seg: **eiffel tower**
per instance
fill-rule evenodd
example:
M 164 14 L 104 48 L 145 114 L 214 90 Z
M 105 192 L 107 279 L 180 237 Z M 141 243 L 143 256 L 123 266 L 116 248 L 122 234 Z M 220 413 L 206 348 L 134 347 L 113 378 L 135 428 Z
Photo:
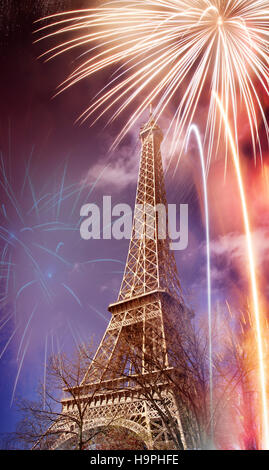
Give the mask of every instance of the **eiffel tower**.
M 111 319 L 95 355 L 81 384 L 83 399 L 91 398 L 91 404 L 87 413 L 86 431 L 108 425 L 115 415 L 115 425 L 126 428 L 142 439 L 148 449 L 174 448 L 172 440 L 162 415 L 154 405 L 155 390 L 152 390 L 152 401 L 148 399 L 140 386 L 148 381 L 150 391 L 153 381 L 162 392 L 165 402 L 160 404 L 160 410 L 166 409 L 173 418 L 176 429 L 180 436 L 181 448 L 186 450 L 190 445 L 190 434 L 185 421 L 184 412 L 175 391 L 166 382 L 160 371 L 173 371 L 173 364 L 168 352 L 171 342 L 176 340 L 170 337 L 171 325 L 183 328 L 189 323 L 190 313 L 184 303 L 173 252 L 169 247 L 169 237 L 159 237 L 160 217 L 158 212 L 148 213 L 147 207 L 156 207 L 160 204 L 167 208 L 163 169 L 160 148 L 163 137 L 162 132 L 150 112 L 149 121 L 141 128 L 140 135 L 142 146 L 132 233 L 124 274 L 117 301 L 108 307 Z M 75 406 L 72 398 L 64 398 L 62 402 L 63 412 Z M 66 432 L 54 444 L 53 448 L 65 448 Z M 154 381 L 154 377 L 158 371 L 158 379 Z M 176 339 L 180 343 L 180 332 Z M 156 369 L 156 359 L 159 365 Z

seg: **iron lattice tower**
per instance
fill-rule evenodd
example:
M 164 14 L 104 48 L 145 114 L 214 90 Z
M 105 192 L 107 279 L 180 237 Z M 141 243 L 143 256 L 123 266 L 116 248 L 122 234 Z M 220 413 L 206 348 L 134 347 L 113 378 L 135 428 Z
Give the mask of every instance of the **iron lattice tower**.
M 117 302 L 108 306 L 108 310 L 113 314 L 93 360 L 80 386 L 83 392 L 79 394 L 85 400 L 90 396 L 91 403 L 88 409 L 85 432 L 109 424 L 115 416 L 115 425 L 129 429 L 141 438 L 149 449 L 157 449 L 173 447 L 171 437 L 157 409 L 145 394 L 145 381 L 151 389 L 153 381 L 164 401 L 160 405 L 161 409 L 166 408 L 175 420 L 177 431 L 181 435 L 182 449 L 191 445 L 183 409 L 180 405 L 180 399 L 167 383 L 162 371 L 173 370 L 173 362 L 169 356 L 169 350 L 173 340 L 180 342 L 180 335 L 171 337 L 171 332 L 176 324 L 177 329 L 185 328 L 189 320 L 190 314 L 183 301 L 174 255 L 169 246 L 169 237 L 159 237 L 160 216 L 158 211 L 149 212 L 148 207 L 156 207 L 160 204 L 167 208 L 162 161 L 160 148 L 163 137 L 161 130 L 151 115 L 148 123 L 143 126 L 140 133 L 142 148 L 132 233 L 124 274 Z M 65 431 L 56 441 L 53 448 L 65 448 L 69 433 Z M 75 408 L 74 399 L 66 397 L 62 400 L 63 412 Z M 153 401 L 159 399 L 153 389 Z

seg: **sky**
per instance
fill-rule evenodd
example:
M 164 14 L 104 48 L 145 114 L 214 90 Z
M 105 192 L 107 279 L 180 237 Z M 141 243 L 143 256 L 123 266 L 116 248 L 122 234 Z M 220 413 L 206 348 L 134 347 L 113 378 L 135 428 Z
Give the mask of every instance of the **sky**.
M 0 95 L 1 103 L 0 126 L 1 173 L 0 202 L 1 235 L 0 246 L 2 259 L 9 264 L 1 273 L 0 332 L 0 433 L 13 431 L 20 417 L 16 409 L 16 399 L 21 396 L 34 400 L 39 381 L 44 381 L 44 366 L 51 352 L 71 351 L 82 341 L 86 342 L 94 336 L 97 343 L 102 336 L 110 317 L 107 307 L 117 299 L 128 248 L 128 240 L 82 240 L 79 231 L 81 206 L 89 201 L 100 205 L 104 195 L 112 195 L 112 204 L 123 203 L 134 204 L 140 152 L 139 128 L 149 118 L 145 114 L 113 152 L 109 152 L 110 146 L 132 108 L 111 126 L 105 128 L 105 117 L 92 127 L 87 123 L 78 126 L 75 121 L 82 109 L 108 79 L 107 73 L 92 78 L 53 98 L 57 87 L 74 66 L 75 56 L 61 56 L 55 61 L 47 62 L 37 57 L 43 52 L 40 43 L 34 43 L 34 21 L 47 14 L 89 6 L 89 2 L 76 0 L 56 1 L 30 1 L 2 0 L 0 6 L 0 41 L 1 53 Z M 223 155 L 216 155 L 211 166 L 208 183 L 211 228 L 212 256 L 213 307 L 214 313 L 227 299 L 235 310 L 247 302 L 246 255 L 241 211 L 238 202 L 238 191 L 232 165 L 228 166 L 225 180 Z M 189 243 L 186 250 L 175 253 L 178 270 L 186 302 L 194 309 L 197 318 L 206 324 L 206 255 L 202 180 L 197 149 L 192 141 L 188 154 L 184 156 L 175 175 L 169 172 L 165 175 L 168 203 L 189 204 Z M 242 164 L 248 195 L 259 274 L 267 300 L 266 267 L 269 253 L 268 244 L 268 184 L 264 175 L 267 170 L 267 153 L 265 149 L 265 172 L 253 162 L 247 128 L 242 117 L 242 130 L 240 140 Z M 168 110 L 158 123 L 165 132 L 169 125 L 172 110 Z M 169 141 L 163 144 L 162 151 L 164 166 L 166 166 Z M 199 111 L 201 118 L 206 114 L 206 105 L 202 102 Z

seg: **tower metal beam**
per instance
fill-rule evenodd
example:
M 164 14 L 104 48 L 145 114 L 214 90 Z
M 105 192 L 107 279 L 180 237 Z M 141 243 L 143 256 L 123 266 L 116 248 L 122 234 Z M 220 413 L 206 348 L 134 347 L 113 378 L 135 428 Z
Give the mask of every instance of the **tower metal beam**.
M 80 386 L 84 390 L 83 399 L 91 396 L 91 404 L 87 413 L 87 431 L 95 427 L 106 426 L 115 415 L 114 425 L 125 427 L 137 434 L 150 449 L 174 448 L 172 434 L 179 433 L 182 449 L 189 446 L 189 433 L 185 423 L 183 410 L 176 392 L 166 380 L 164 372 L 173 372 L 174 363 L 169 353 L 172 343 L 178 343 L 178 350 L 180 355 L 180 329 L 186 329 L 189 319 L 189 314 L 184 304 L 173 251 L 169 249 L 167 206 L 162 161 L 160 148 L 163 137 L 161 130 L 150 113 L 149 121 L 141 128 L 140 134 L 142 146 L 132 233 L 125 269 L 117 301 L 107 307 L 111 314 L 111 319 L 93 360 Z M 66 430 L 54 444 L 54 448 L 63 448 L 68 445 L 68 434 Z M 76 406 L 73 399 L 68 397 L 62 400 L 63 411 L 73 409 L 76 413 Z M 174 418 L 170 428 L 164 425 L 165 412 Z M 161 215 L 156 209 L 159 205 L 165 208 L 165 219 L 161 219 Z M 151 401 L 145 393 L 145 382 L 151 392 Z M 159 400 L 163 397 L 159 409 L 154 402 Z M 97 390 L 92 400 L 93 389 Z M 149 213 L 149 206 L 155 210 Z

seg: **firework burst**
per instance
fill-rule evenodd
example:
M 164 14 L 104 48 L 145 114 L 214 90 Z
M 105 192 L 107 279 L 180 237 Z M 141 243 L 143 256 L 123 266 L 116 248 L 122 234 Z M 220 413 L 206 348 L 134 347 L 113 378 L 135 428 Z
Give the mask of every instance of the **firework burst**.
M 267 0 L 145 0 L 135 1 L 124 0 L 110 2 L 99 8 L 68 12 L 45 18 L 47 23 L 36 31 L 41 35 L 37 41 L 60 38 L 56 45 L 47 50 L 42 56 L 48 60 L 74 49 L 79 51 L 79 64 L 60 86 L 59 93 L 107 68 L 113 74 L 78 119 L 82 123 L 91 117 L 93 124 L 104 115 L 108 115 L 108 125 L 121 115 L 133 102 L 134 110 L 115 140 L 115 146 L 130 129 L 152 101 L 156 104 L 155 114 L 157 118 L 169 107 L 174 109 L 170 127 L 172 133 L 171 157 L 178 149 L 179 156 L 177 164 L 184 148 L 192 121 L 202 121 L 203 148 L 207 151 L 207 171 L 213 154 L 217 153 L 224 135 L 224 153 L 227 157 L 230 146 L 237 175 L 248 245 L 249 269 L 259 349 L 260 372 L 263 409 L 265 448 L 269 445 L 268 417 L 262 344 L 261 321 L 253 251 L 247 205 L 239 163 L 239 142 L 240 116 L 244 114 L 249 128 L 255 161 L 258 153 L 262 157 L 260 136 L 261 124 L 269 141 L 269 131 L 260 91 L 268 96 L 268 62 L 269 10 Z M 207 116 L 201 120 L 200 115 L 202 108 Z M 136 106 L 138 96 L 142 102 Z M 222 111 L 220 117 L 218 106 Z
M 160 116 L 170 104 L 175 108 L 171 125 L 174 138 L 171 153 L 177 148 L 177 144 L 186 138 L 186 130 L 197 115 L 200 100 L 208 100 L 204 131 L 204 143 L 208 150 L 208 165 L 214 149 L 217 150 L 220 140 L 222 124 L 219 118 L 214 93 L 220 96 L 234 131 L 235 139 L 238 146 L 238 114 L 244 112 L 247 118 L 251 135 L 254 154 L 261 153 L 259 131 L 261 119 L 268 138 L 268 127 L 257 85 L 268 95 L 268 60 L 269 10 L 267 0 L 145 0 L 135 1 L 124 0 L 110 2 L 99 8 L 73 11 L 47 17 L 47 24 L 38 29 L 41 39 L 57 38 L 58 43 L 43 54 L 44 59 L 52 59 L 75 48 L 78 52 L 80 63 L 59 87 L 60 92 L 106 69 L 113 71 L 110 79 L 78 119 L 81 123 L 90 118 L 94 121 L 109 112 L 108 124 L 118 117 L 138 96 L 143 98 L 123 127 L 116 139 L 116 145 L 129 130 L 152 101 L 156 104 L 156 117 Z M 226 138 L 226 156 L 228 143 Z
M 23 173 L 14 181 L 8 160 L 0 157 L 1 216 L 0 235 L 1 256 L 0 261 L 0 328 L 1 334 L 0 361 L 9 347 L 15 348 L 18 367 L 15 378 L 11 401 L 13 401 L 22 367 L 29 352 L 44 350 L 44 383 L 47 355 L 59 352 L 66 341 L 73 341 L 76 346 L 86 340 L 86 336 L 78 325 L 78 319 L 88 315 L 91 311 L 106 320 L 104 316 L 86 302 L 82 287 L 89 266 L 101 262 L 122 264 L 118 259 L 81 259 L 80 251 L 73 248 L 78 244 L 80 218 L 79 217 L 79 205 L 88 201 L 97 182 L 90 183 L 82 182 L 67 184 L 67 164 L 54 175 L 53 181 L 49 180 L 37 184 L 35 168 L 31 161 L 32 154 Z

